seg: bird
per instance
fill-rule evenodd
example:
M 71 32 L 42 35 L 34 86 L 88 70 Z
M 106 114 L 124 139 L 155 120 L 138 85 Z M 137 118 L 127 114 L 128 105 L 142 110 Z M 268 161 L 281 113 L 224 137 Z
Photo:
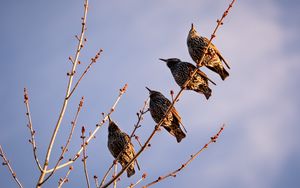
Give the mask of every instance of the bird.
M 109 121 L 108 132 L 108 140 L 107 145 L 110 152 L 116 160 L 118 157 L 118 161 L 122 167 L 122 168 L 126 166 L 131 159 L 135 156 L 135 152 L 134 147 L 129 136 L 124 132 L 121 131 L 121 130 L 114 121 L 113 122 L 109 116 L 108 117 Z M 134 161 L 127 169 L 127 177 L 130 177 L 135 174 L 135 170 L 134 167 L 136 162 L 138 161 Z M 138 169 L 139 167 L 137 163 Z
M 192 64 L 188 62 L 183 62 L 179 59 L 178 58 L 174 58 L 164 59 L 160 58 L 161 61 L 166 62 L 166 63 L 172 74 L 177 84 L 182 88 L 185 83 L 188 79 L 190 79 L 191 74 L 197 69 L 197 71 L 185 89 L 190 90 L 196 91 L 197 93 L 201 93 L 205 95 L 206 99 L 208 100 L 211 95 L 212 91 L 209 87 L 208 82 L 209 79 L 214 85 L 215 83 L 210 80 L 205 73 L 198 69 Z
M 157 91 L 152 90 L 147 87 L 145 88 L 149 91 L 150 97 L 150 102 L 149 107 L 150 113 L 153 119 L 156 123 L 159 123 L 164 116 L 166 112 L 171 104 L 171 102 L 161 93 Z M 162 125 L 172 136 L 176 137 L 177 143 L 181 142 L 182 139 L 186 137 L 186 135 L 179 126 L 182 125 L 185 131 L 186 131 L 181 121 L 181 118 L 175 107 L 172 107 L 169 114 L 166 117 Z
M 226 61 L 221 54 L 214 44 L 211 43 L 205 56 L 202 62 L 199 66 L 203 66 L 204 65 L 209 69 L 219 74 L 222 80 L 225 80 L 229 75 L 229 74 L 222 64 L 223 61 L 229 70 L 230 68 Z M 188 50 L 191 57 L 196 64 L 199 64 L 199 62 L 201 58 L 204 53 L 209 41 L 206 37 L 200 36 L 197 32 L 193 24 L 191 24 L 191 28 L 188 34 L 187 41 Z

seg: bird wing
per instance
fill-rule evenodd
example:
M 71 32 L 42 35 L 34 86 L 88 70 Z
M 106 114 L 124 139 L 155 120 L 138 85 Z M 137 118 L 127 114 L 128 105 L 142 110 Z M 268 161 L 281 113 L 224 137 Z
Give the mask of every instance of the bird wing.
M 213 84 L 216 85 L 216 83 L 209 78 L 208 77 L 206 74 L 199 69 L 197 69 L 197 73 L 202 77 L 203 77 L 208 80 Z M 194 64 L 188 63 L 187 64 L 189 71 L 189 72 L 193 72 L 196 68 L 196 66 L 192 65 Z
M 213 43 L 210 44 L 211 47 L 222 61 L 224 62 L 228 69 L 230 69 L 230 67 L 224 58 L 221 53 Z M 206 43 L 207 45 L 209 41 L 205 36 L 204 38 L 206 39 L 204 39 Z
M 186 132 L 187 132 L 184 125 L 183 126 L 182 120 L 177 110 L 173 107 L 171 110 L 172 115 L 176 118 L 181 126 L 182 126 L 185 131 Z

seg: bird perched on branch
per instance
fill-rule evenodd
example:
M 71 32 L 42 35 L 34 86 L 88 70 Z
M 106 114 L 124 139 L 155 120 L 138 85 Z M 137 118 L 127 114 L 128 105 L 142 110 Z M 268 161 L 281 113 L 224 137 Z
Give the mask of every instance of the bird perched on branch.
M 168 109 L 171 104 L 171 102 L 159 92 L 158 91 L 150 90 L 147 86 L 146 89 L 148 89 L 150 96 L 150 103 L 149 108 L 150 106 L 150 112 L 153 119 L 156 123 L 159 123 L 164 116 Z M 187 136 L 185 134 L 180 127 L 180 125 L 182 125 L 185 131 L 186 131 L 181 121 L 181 118 L 175 107 L 172 107 L 169 114 L 166 117 L 162 125 L 169 133 L 175 137 L 178 143 L 184 138 Z
M 182 88 L 187 80 L 189 80 L 191 75 L 196 69 L 196 67 L 192 64 L 187 62 L 183 62 L 179 59 L 177 58 L 161 59 L 160 57 L 160 60 L 166 62 L 166 63 L 172 74 L 177 84 Z M 212 91 L 209 87 L 208 82 L 208 80 L 215 84 L 214 82 L 209 79 L 205 73 L 198 69 L 197 70 L 190 82 L 187 85 L 185 89 L 189 90 L 193 90 L 199 93 L 201 93 L 205 95 L 205 96 L 208 100 L 211 95 Z
M 127 165 L 130 160 L 134 157 L 135 153 L 134 147 L 132 143 L 131 142 L 130 137 L 124 132 L 122 132 L 116 124 L 116 123 L 111 120 L 109 116 L 108 115 L 109 120 L 108 133 L 108 141 L 107 145 L 109 150 L 115 159 L 117 159 L 120 164 L 121 164 L 122 168 Z M 127 177 L 129 177 L 135 174 L 135 170 L 134 168 L 135 162 L 137 163 L 137 161 L 135 161 L 127 168 Z M 138 164 L 137 164 L 138 168 L 139 170 L 139 168 Z
M 201 64 L 199 64 L 201 62 L 199 62 L 204 53 L 209 41 L 208 39 L 199 35 L 196 30 L 193 24 L 192 23 L 187 39 L 187 44 L 189 53 L 191 57 L 195 62 L 197 64 L 200 66 L 205 66 L 209 69 L 219 74 L 223 81 L 224 80 L 229 76 L 229 74 L 223 66 L 222 62 L 224 62 L 228 69 L 230 69 L 230 68 L 218 49 L 211 43 L 205 56 Z

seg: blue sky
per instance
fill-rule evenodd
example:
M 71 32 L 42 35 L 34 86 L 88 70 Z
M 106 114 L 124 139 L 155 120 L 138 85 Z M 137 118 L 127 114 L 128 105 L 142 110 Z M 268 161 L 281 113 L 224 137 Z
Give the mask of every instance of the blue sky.
M 139 158 L 142 170 L 132 178 L 122 177 L 119 187 L 124 187 L 139 179 L 143 173 L 147 171 L 148 177 L 141 185 L 179 167 L 193 153 L 200 149 L 219 128 L 222 123 L 226 123 L 227 127 L 217 143 L 213 145 L 176 177 L 162 182 L 154 187 L 223 187 L 264 188 L 299 187 L 298 174 L 300 170 L 299 121 L 300 104 L 299 95 L 300 47 L 299 2 L 295 1 L 286 2 L 274 0 L 237 1 L 218 33 L 214 43 L 221 51 L 231 66 L 230 77 L 224 82 L 215 74 L 206 69 L 202 69 L 219 85 L 212 87 L 212 96 L 208 102 L 203 96 L 193 92 L 185 92 L 177 106 L 188 132 L 187 138 L 179 144 L 164 131 L 159 132 L 151 142 L 152 147 Z M 190 0 L 174 2 L 170 0 L 145 2 L 135 0 L 123 1 L 92 1 L 89 8 L 87 37 L 88 41 L 80 59 L 85 64 L 78 66 L 78 72 L 82 71 L 89 60 L 100 48 L 104 49 L 101 59 L 84 79 L 69 104 L 52 157 L 52 161 L 58 157 L 59 148 L 64 142 L 81 96 L 85 96 L 85 103 L 79 118 L 78 126 L 68 153 L 68 158 L 80 147 L 79 128 L 84 124 L 88 130 L 93 130 L 101 116 L 101 112 L 107 112 L 117 95 L 119 89 L 127 82 L 129 87 L 112 117 L 124 131 L 130 132 L 136 120 L 136 113 L 149 94 L 144 86 L 161 91 L 167 96 L 171 89 L 177 92 L 179 89 L 166 66 L 159 62 L 158 58 L 176 57 L 191 62 L 186 45 L 186 37 L 192 22 L 196 25 L 198 32 L 208 37 L 216 25 L 216 20 L 228 6 L 229 1 Z M 20 179 L 26 187 L 33 187 L 38 177 L 38 172 L 33 159 L 31 147 L 28 143 L 29 133 L 26 127 L 25 108 L 23 102 L 23 88 L 28 87 L 30 97 L 33 125 L 37 132 L 36 136 L 39 157 L 42 162 L 62 103 L 67 82 L 66 72 L 71 68 L 67 58 L 75 53 L 76 41 L 74 37 L 80 30 L 80 19 L 83 11 L 82 0 L 68 1 L 6 1 L 0 6 L 2 44 L 0 48 L 1 62 L 1 99 L 0 115 L 1 125 L 0 142 Z M 101 177 L 113 160 L 106 146 L 107 138 L 107 123 L 99 132 L 88 148 L 88 166 L 91 177 L 95 174 Z M 78 160 L 70 177 L 70 181 L 65 187 L 85 187 L 82 163 Z M 143 142 L 153 129 L 154 123 L 148 113 L 141 129 L 137 131 Z M 14 187 L 15 185 L 7 170 L 1 166 L 0 171 L 0 187 Z M 66 169 L 60 171 L 43 187 L 55 187 L 60 177 L 64 176 Z

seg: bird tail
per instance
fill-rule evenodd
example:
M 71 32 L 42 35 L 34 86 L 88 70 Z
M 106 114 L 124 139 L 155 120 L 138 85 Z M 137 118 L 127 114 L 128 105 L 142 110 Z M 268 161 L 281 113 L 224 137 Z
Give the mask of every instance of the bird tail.
M 226 69 L 222 66 L 217 66 L 211 67 L 213 66 L 208 66 L 206 67 L 213 71 L 219 74 L 222 80 L 225 80 L 229 75 L 229 74 Z
M 199 93 L 203 93 L 208 101 L 208 99 L 209 99 L 212 93 L 212 90 L 208 87 L 203 87 L 203 90 L 202 91 L 198 91 Z
M 127 177 L 130 177 L 135 174 L 134 163 L 132 163 L 127 169 Z
M 186 135 L 182 130 L 180 127 L 174 130 L 174 136 L 175 136 L 178 143 L 180 143 L 182 139 L 186 137 Z

